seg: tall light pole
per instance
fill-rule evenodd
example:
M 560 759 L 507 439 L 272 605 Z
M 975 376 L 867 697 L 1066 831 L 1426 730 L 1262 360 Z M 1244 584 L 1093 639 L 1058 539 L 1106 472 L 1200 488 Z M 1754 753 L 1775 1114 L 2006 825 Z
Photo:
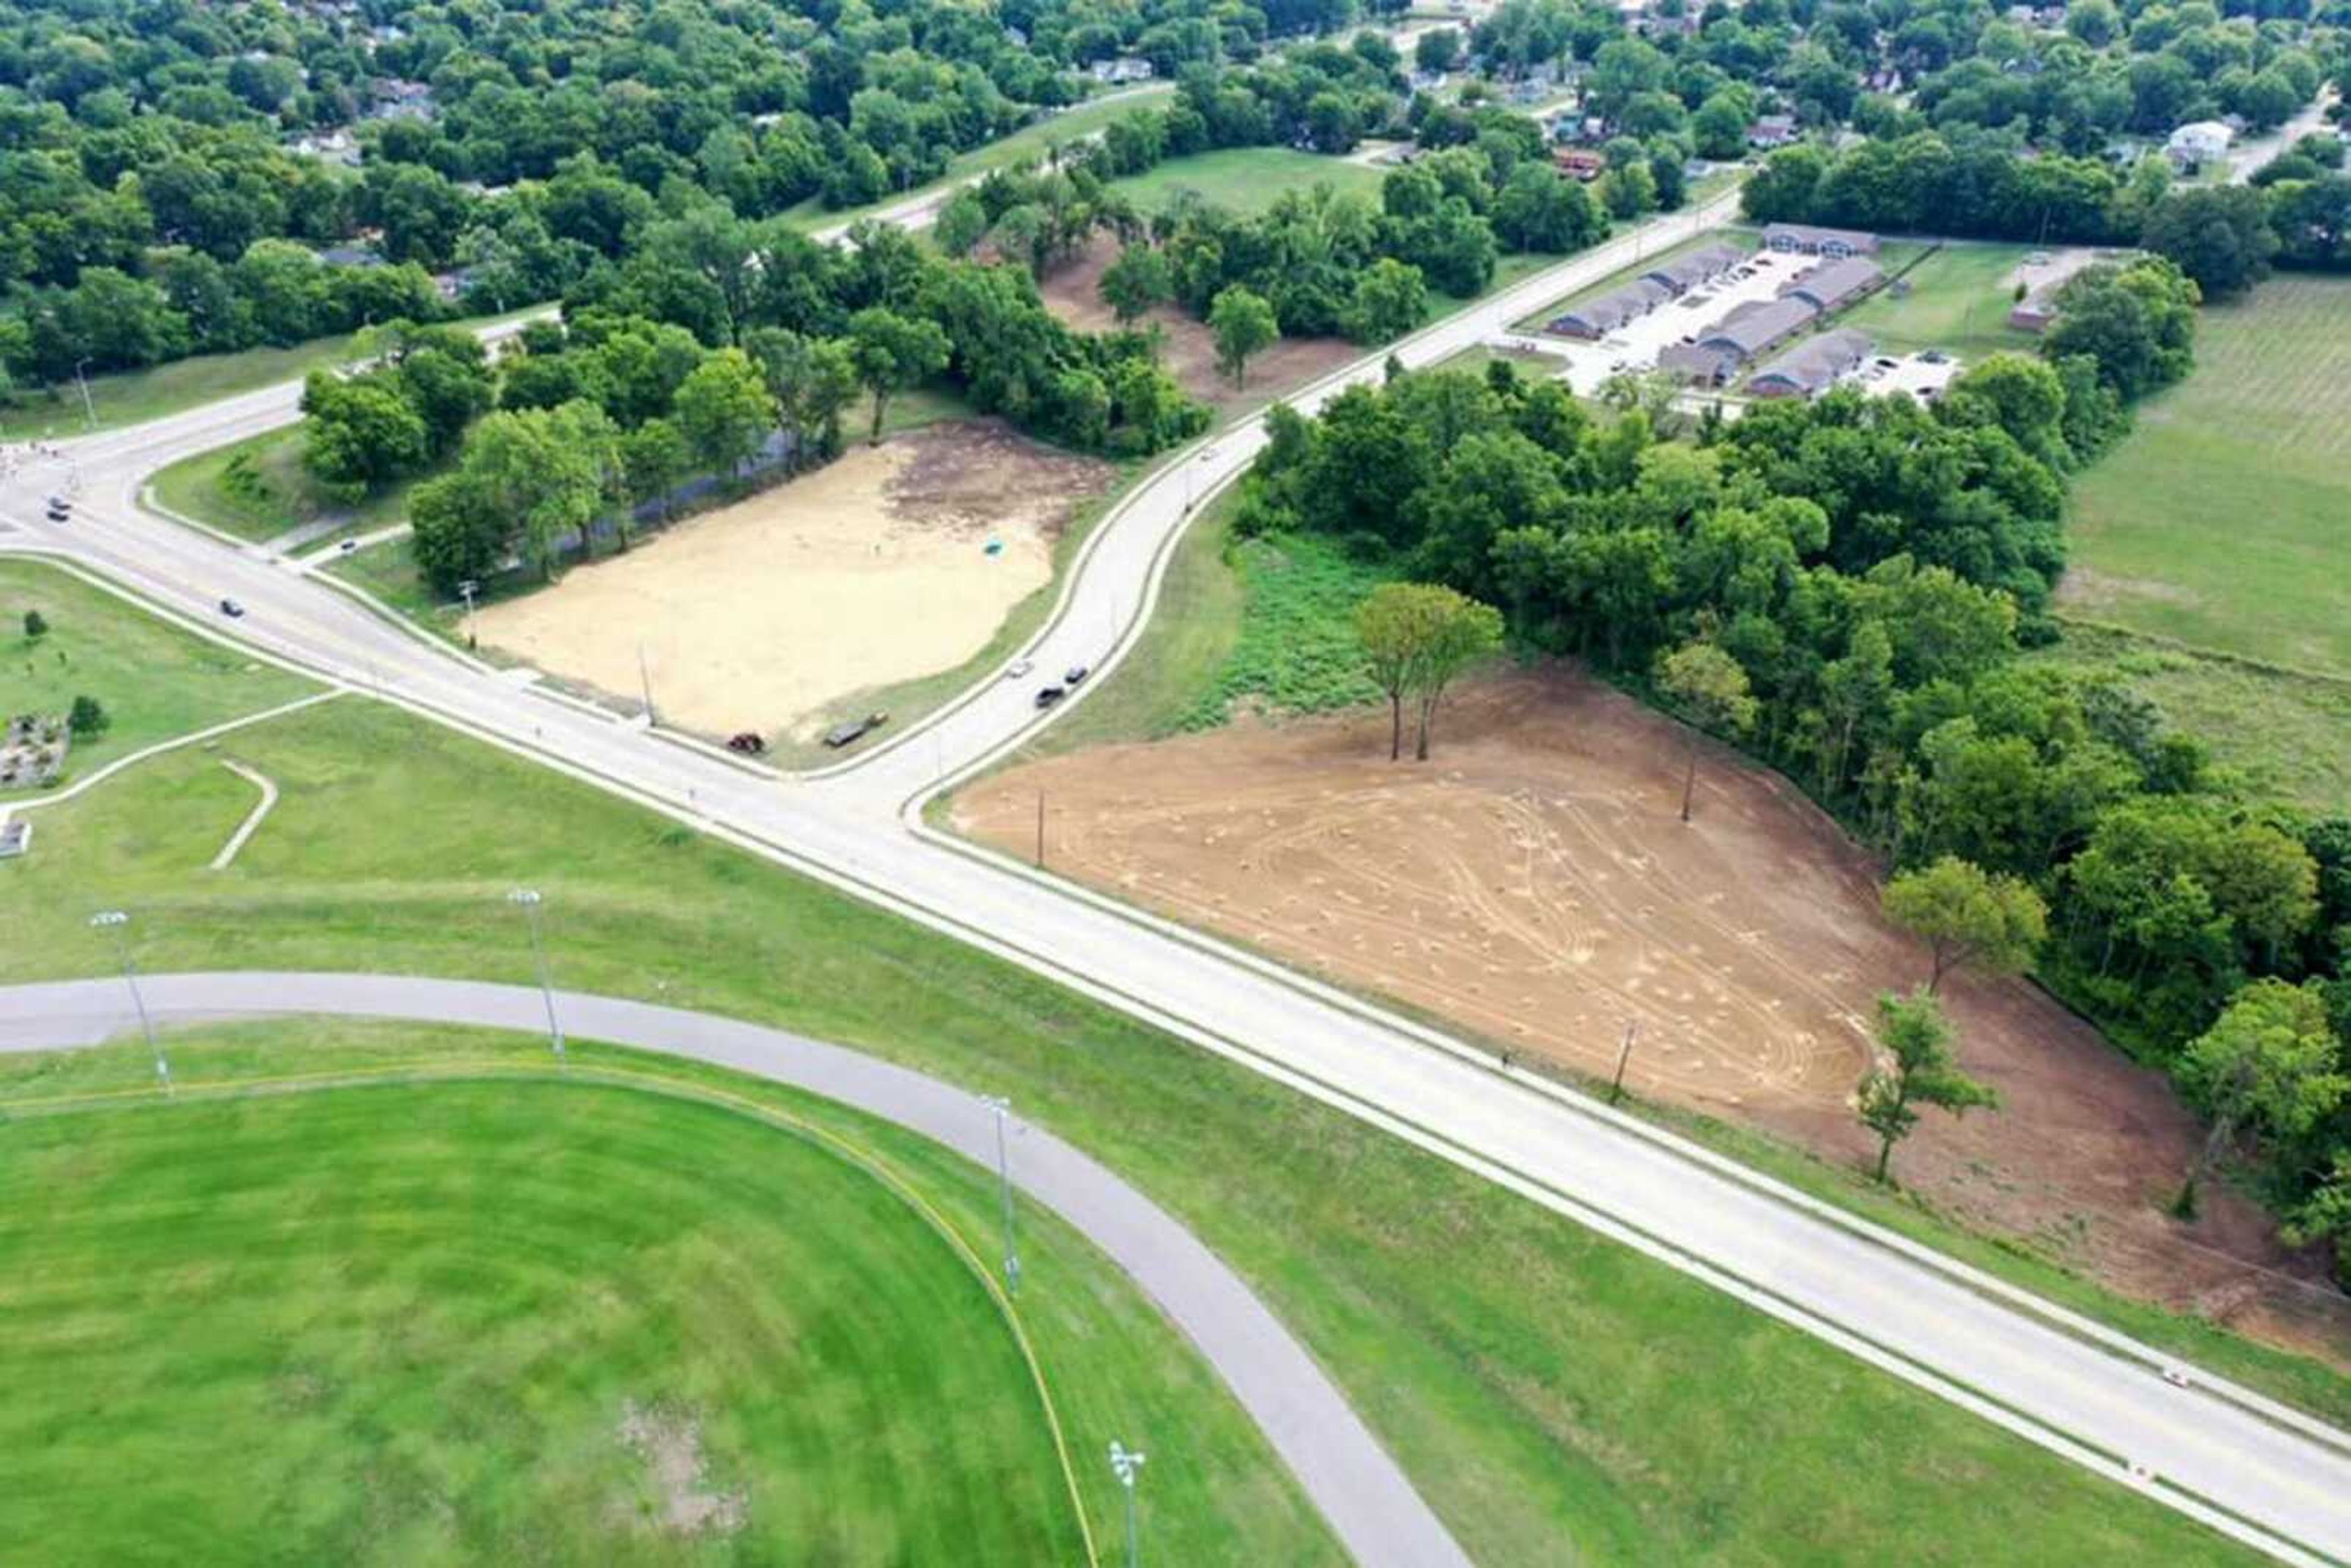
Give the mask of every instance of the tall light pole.
M 76 368 L 77 382 L 85 405 L 86 423 L 89 428 L 94 429 L 96 423 L 93 403 L 84 371 L 89 361 L 85 358 L 78 361 Z
M 1135 1495 L 1136 1475 L 1147 1458 L 1141 1452 L 1128 1450 L 1113 1439 L 1109 1446 L 1110 1463 L 1124 1492 L 1127 1535 L 1127 1568 L 1139 1568 L 1140 1561 Z
M 659 724 L 651 691 L 649 670 L 643 641 L 640 639 L 637 645 L 637 650 L 645 718 L 649 728 Z
M 173 1091 L 167 1061 L 154 1030 L 139 986 L 128 936 L 129 915 L 122 910 L 107 910 L 92 915 L 89 923 L 93 929 L 110 929 L 115 934 L 123 972 L 145 1039 L 154 1061 L 157 1077 L 163 1091 L 168 1094 Z
M 994 1114 L 1001 1207 L 1003 1263 L 1008 1293 L 1017 1296 L 1019 1285 L 1020 1270 L 1016 1244 L 1013 1198 L 1009 1180 L 1007 1124 L 1010 1109 L 1008 1098 L 999 1096 L 982 1096 L 981 1103 Z
M 559 1023 L 552 991 L 550 976 L 540 929 L 541 894 L 535 889 L 518 888 L 510 891 L 507 896 L 509 902 L 523 908 L 526 914 L 538 977 L 542 993 L 552 1049 L 559 1059 L 566 1059 L 565 1040 Z
M 475 599 L 480 585 L 477 580 L 470 578 L 461 581 L 457 586 L 465 604 L 467 645 L 470 650 L 477 647 L 475 608 Z

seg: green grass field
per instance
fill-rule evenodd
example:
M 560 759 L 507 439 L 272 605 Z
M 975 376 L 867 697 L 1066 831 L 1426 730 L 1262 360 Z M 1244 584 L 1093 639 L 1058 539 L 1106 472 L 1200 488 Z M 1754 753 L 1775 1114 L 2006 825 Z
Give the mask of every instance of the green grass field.
M 2245 303 L 2209 306 L 2199 314 L 2196 369 L 2185 382 L 2140 405 L 2135 432 L 2076 481 L 2069 528 L 2072 567 L 2061 601 L 2081 614 L 2148 633 L 2317 673 L 2351 675 L 2351 514 L 2346 514 L 2345 474 L 2351 436 L 2351 280 L 2285 274 L 2262 284 Z
M 157 472 L 152 483 L 156 500 L 172 512 L 246 539 L 264 542 L 298 528 L 331 520 L 335 528 L 305 545 L 306 549 L 320 548 L 336 538 L 402 522 L 412 481 L 398 483 L 350 507 L 322 495 L 301 464 L 302 426 L 290 424 L 232 444 L 179 461 Z
M 1901 275 L 1909 291 L 1898 298 L 1891 287 L 1884 288 L 1845 313 L 1836 323 L 1869 333 L 1882 351 L 1901 355 L 1936 348 L 1969 362 L 2000 351 L 2036 352 L 2037 338 L 2005 324 L 2013 292 L 2003 281 L 2030 251 L 2028 246 L 1949 243 Z M 1918 248 L 1889 244 L 1879 259 L 1890 275 L 1900 270 Z
M 2284 799 L 2318 814 L 2351 815 L 2351 679 L 2287 671 L 2115 628 L 2068 620 L 2062 643 L 2027 655 L 2033 660 L 2119 676 L 2133 691 L 2155 702 L 2174 726 L 2207 743 L 2217 760 L 2241 771 L 2255 793 Z
M 75 740 L 61 783 L 148 745 L 290 701 L 319 689 L 315 683 L 183 632 L 58 569 L 28 559 L 0 558 L 0 714 L 66 714 L 78 695 L 99 699 L 111 721 L 102 736 Z M 50 627 L 37 643 L 23 636 L 26 611 L 37 610 Z
M 1208 204 L 1240 214 L 1268 210 L 1280 196 L 1325 183 L 1339 190 L 1377 195 L 1384 171 L 1339 158 L 1275 147 L 1251 147 L 1214 151 L 1168 160 L 1145 172 L 1114 181 L 1111 188 L 1124 195 L 1146 214 L 1166 210 L 1187 192 L 1196 194 Z
M 1024 1114 L 1091 1149 L 1172 1209 L 1255 1283 L 1336 1377 L 1480 1562 L 1549 1564 L 1566 1553 L 1621 1559 L 2014 1561 L 2016 1510 L 2034 1517 L 2036 1559 L 2154 1555 L 2167 1562 L 2242 1560 L 2197 1528 L 1491 1185 L 1270 1082 L 967 948 L 942 941 L 623 803 L 366 700 L 350 698 L 242 732 L 235 753 L 280 782 L 281 804 L 230 870 L 197 871 L 248 801 L 203 758 L 167 755 L 47 814 L 36 854 L 0 866 L 0 979 L 105 971 L 110 957 L 80 916 L 103 902 L 130 909 L 143 967 L 357 967 L 523 980 L 531 970 L 505 890 L 526 878 L 546 893 L 549 947 L 560 984 L 715 1009 L 799 1028 L 1017 1100 Z M 2310 1364 L 2241 1344 L 2227 1369 L 2298 1392 L 2338 1385 Z
M 727 1109 L 583 1083 L 521 1082 L 381 1086 L 28 1116 L 11 1127 L 0 1165 L 0 1270 L 12 1280 L 0 1441 L 16 1458 L 0 1512 L 6 1539 L 47 1542 L 58 1561 L 129 1561 L 166 1547 L 205 1557 L 322 1562 L 706 1561 L 710 1541 L 741 1560 L 1077 1562 L 1082 1540 L 1039 1394 L 981 1277 L 890 1189 L 827 1150 Z M 665 1474 L 654 1444 L 701 1459 L 702 1473 Z M 655 1427 L 632 1445 L 625 1429 L 632 1409 Z M 721 1511 L 699 1529 L 675 1515 L 699 1507 Z

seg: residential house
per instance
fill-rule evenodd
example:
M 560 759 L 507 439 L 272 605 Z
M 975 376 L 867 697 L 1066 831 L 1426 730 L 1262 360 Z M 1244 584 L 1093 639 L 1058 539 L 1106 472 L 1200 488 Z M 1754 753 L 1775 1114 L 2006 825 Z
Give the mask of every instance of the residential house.
M 2043 332 L 2054 320 L 2058 313 L 2053 289 L 2044 289 L 2032 294 L 2015 305 L 2008 314 L 2007 322 L 2011 328 L 2037 334 Z
M 1547 329 L 1561 335 L 1594 341 L 1629 321 L 1646 314 L 1675 297 L 1677 291 L 1644 277 L 1562 313 L 1548 323 Z
M 1090 73 L 1097 83 L 1112 85 L 1151 80 L 1155 73 L 1150 59 L 1136 56 L 1122 56 L 1092 62 Z
M 2180 172 L 2189 172 L 2225 157 L 2233 139 L 2233 133 L 2228 125 L 2219 120 L 2203 120 L 2181 125 L 2171 133 L 2165 145 L 2165 154 Z
M 1814 323 L 1820 314 L 1809 301 L 1785 297 L 1770 300 L 1749 300 L 1735 308 L 1719 322 L 1698 333 L 1691 342 L 1671 346 L 1659 355 L 1659 366 L 1691 380 L 1719 386 L 1734 377 L 1739 370 Z
M 1840 328 L 1808 338 L 1757 371 L 1747 385 L 1752 396 L 1766 398 L 1817 396 L 1864 362 L 1873 350 L 1872 341 L 1864 332 Z
M 1764 246 L 1774 252 L 1819 256 L 1827 260 L 1859 255 L 1876 255 L 1881 245 L 1876 234 L 1794 224 L 1774 223 L 1764 229 Z
M 1794 115 L 1772 114 L 1760 117 L 1748 127 L 1746 136 L 1748 146 L 1761 150 L 1770 150 L 1792 144 L 1802 138 Z
M 1560 147 L 1553 149 L 1552 156 L 1556 170 L 1563 175 L 1586 183 L 1595 181 L 1606 170 L 1605 157 L 1598 152 L 1586 149 Z
M 328 131 L 307 133 L 288 142 L 288 150 L 296 155 L 349 167 L 356 167 L 361 162 L 361 148 L 347 130 L 335 130 Z
M 1779 288 L 1781 298 L 1803 299 L 1823 316 L 1838 310 L 1875 290 L 1885 282 L 1885 272 L 1874 262 L 1863 256 L 1848 256 L 1813 267 Z
M 1735 268 L 1746 259 L 1747 252 L 1726 243 L 1708 246 L 1660 263 L 1643 274 L 1643 278 L 1658 283 L 1677 297 Z
M 315 253 L 319 261 L 323 265 L 362 268 L 376 268 L 387 265 L 383 257 L 374 250 L 361 246 L 348 245 L 322 248 Z

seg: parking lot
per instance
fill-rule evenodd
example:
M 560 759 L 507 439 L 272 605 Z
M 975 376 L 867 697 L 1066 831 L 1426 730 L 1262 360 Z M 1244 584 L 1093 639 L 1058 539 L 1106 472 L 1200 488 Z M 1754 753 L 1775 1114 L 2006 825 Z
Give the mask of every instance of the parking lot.
M 1933 361 L 1920 354 L 1874 356 L 1857 373 L 1857 384 L 1874 395 L 1905 392 L 1922 401 L 1932 401 L 1963 368 L 1957 359 L 1946 355 Z

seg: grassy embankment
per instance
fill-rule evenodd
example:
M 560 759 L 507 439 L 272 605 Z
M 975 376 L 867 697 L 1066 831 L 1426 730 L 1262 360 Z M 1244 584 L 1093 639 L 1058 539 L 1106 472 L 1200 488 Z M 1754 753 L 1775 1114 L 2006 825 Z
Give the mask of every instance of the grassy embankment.
M 102 705 L 110 722 L 102 735 L 74 740 L 60 784 L 152 744 L 288 702 L 319 689 L 313 682 L 190 635 L 126 606 L 120 600 L 62 570 L 33 560 L 0 559 L 0 716 L 33 713 L 66 716 L 77 695 L 91 695 Z M 22 627 L 27 611 L 37 611 L 50 628 L 39 640 L 26 639 Z
M 1113 1437 L 1165 1442 L 1185 1458 L 1152 1479 L 1152 1539 L 1176 1561 L 1237 1561 L 1249 1541 L 1285 1562 L 1337 1562 L 1337 1548 L 1240 1408 L 1122 1273 L 1055 1218 L 1025 1204 L 1019 1220 L 1029 1290 L 1009 1308 L 993 1286 L 998 1221 L 992 1175 L 921 1139 L 819 1100 L 716 1071 L 583 1044 L 559 1079 L 535 1036 L 392 1024 L 302 1020 L 210 1028 L 171 1037 L 180 1101 L 157 1104 L 143 1049 L 132 1045 L 0 1062 L 0 1099 L 13 1125 L 0 1155 L 0 1267 L 21 1282 L 0 1364 L 10 1389 L 0 1441 L 24 1460 L 0 1505 L 0 1532 L 47 1542 L 56 1560 L 119 1561 L 177 1540 L 202 1554 L 343 1562 L 899 1560 L 1082 1561 L 1072 1477 L 1098 1542 L 1113 1539 L 1120 1500 L 1098 1455 Z M 1065 1472 L 1025 1339 L 1070 1447 Z
M 235 752 L 281 783 L 281 805 L 228 872 L 198 869 L 249 801 L 234 779 L 192 752 L 161 758 L 44 815 L 39 853 L 0 869 L 0 978 L 104 972 L 110 957 L 78 914 L 100 901 L 132 910 L 142 967 L 350 967 L 525 980 L 531 960 L 503 891 L 526 878 L 545 893 L 549 946 L 562 984 L 711 1009 L 799 1028 L 1014 1099 L 1025 1114 L 1102 1156 L 1182 1218 L 1261 1291 L 1338 1379 L 1479 1562 L 1551 1563 L 1566 1555 L 1681 1561 L 1729 1552 L 1765 1560 L 1881 1560 L 1891 1555 L 1970 1562 L 2154 1556 L 2168 1563 L 2242 1559 L 2194 1525 L 1435 1157 L 1013 968 L 790 876 L 661 819 L 365 699 L 354 697 L 241 732 Z

